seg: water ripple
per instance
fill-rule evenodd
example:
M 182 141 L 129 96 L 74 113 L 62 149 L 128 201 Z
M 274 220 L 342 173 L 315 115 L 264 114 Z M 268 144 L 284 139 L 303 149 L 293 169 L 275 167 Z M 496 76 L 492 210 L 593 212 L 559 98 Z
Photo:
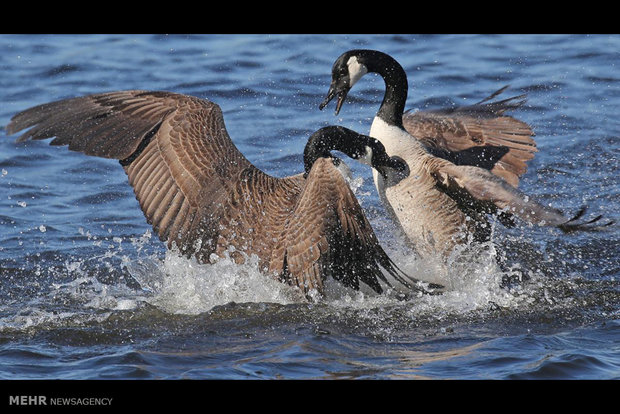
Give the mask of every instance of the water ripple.
M 354 169 L 361 183 L 355 191 L 379 237 L 399 265 L 416 274 L 441 278 L 452 286 L 444 295 L 403 300 L 329 286 L 329 297 L 320 304 L 307 304 L 285 285 L 264 277 L 253 262 L 241 267 L 225 259 L 209 267 L 168 254 L 146 221 L 118 161 L 94 159 L 40 142 L 14 143 L 14 137 L 1 137 L 0 146 L 0 366 L 3 379 L 202 378 L 356 378 L 370 379 L 425 378 L 527 379 L 558 378 L 618 379 L 620 352 L 617 346 L 620 294 L 620 239 L 617 226 L 597 233 L 565 235 L 552 229 L 525 227 L 512 229 L 494 228 L 498 247 L 482 259 L 437 270 L 432 263 L 420 263 L 401 245 L 380 204 L 368 169 Z M 328 90 L 332 61 L 347 49 L 361 46 L 384 50 L 398 58 L 411 76 L 408 108 L 427 109 L 476 102 L 508 82 L 514 94 L 528 93 L 524 108 L 511 114 L 533 125 L 539 150 L 522 180 L 521 188 L 542 202 L 571 212 L 588 203 L 588 214 L 619 218 L 618 154 L 620 130 L 615 113 L 620 95 L 616 89 L 619 36 L 528 35 L 108 35 L 0 35 L 1 126 L 20 109 L 61 98 L 120 89 L 165 89 L 212 99 L 223 108 L 227 128 L 240 150 L 267 172 L 282 175 L 301 171 L 301 153 L 306 137 L 320 126 L 336 123 L 367 132 L 385 87 L 378 77 L 365 76 L 351 92 L 339 116 L 317 108 Z M 508 270 L 496 266 L 497 255 L 505 256 Z

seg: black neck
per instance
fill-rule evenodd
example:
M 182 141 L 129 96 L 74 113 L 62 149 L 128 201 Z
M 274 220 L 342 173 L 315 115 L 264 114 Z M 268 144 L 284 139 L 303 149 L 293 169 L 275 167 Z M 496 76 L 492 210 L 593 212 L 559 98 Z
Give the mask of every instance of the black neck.
M 347 128 L 340 126 L 328 126 L 316 131 L 309 139 L 304 150 L 304 167 L 305 169 L 304 178 L 306 178 L 315 162 L 320 158 L 332 158 L 330 151 L 334 150 L 339 151 L 352 158 L 357 159 L 367 155 L 367 149 L 370 148 L 372 152 L 371 161 L 372 167 L 376 169 L 385 177 L 392 170 L 403 177 L 409 174 L 408 164 L 398 157 L 391 157 L 387 154 L 383 145 L 376 139 L 356 132 Z
M 304 160 L 305 176 L 309 173 L 311 168 L 318 158 L 325 157 L 331 157 L 330 151 L 334 150 L 339 151 L 353 158 L 357 158 L 363 155 L 365 151 L 364 140 L 360 138 L 362 136 L 354 131 L 340 126 L 329 126 L 320 129 L 309 138 L 304 150 Z
M 403 128 L 402 119 L 406 103 L 408 87 L 407 75 L 401 65 L 394 59 L 390 56 L 381 52 L 370 50 L 361 50 L 356 53 L 364 64 L 369 72 L 378 73 L 384 79 L 385 85 L 385 94 L 381 105 L 377 115 L 387 123 L 393 125 Z

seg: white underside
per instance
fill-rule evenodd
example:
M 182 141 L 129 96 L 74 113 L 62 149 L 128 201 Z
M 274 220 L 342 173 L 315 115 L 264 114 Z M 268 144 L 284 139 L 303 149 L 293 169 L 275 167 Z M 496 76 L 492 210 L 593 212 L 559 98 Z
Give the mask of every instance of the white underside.
M 408 240 L 417 252 L 426 256 L 426 252 L 432 252 L 435 244 L 435 236 L 431 229 L 436 227 L 436 223 L 428 223 L 428 217 L 420 217 L 427 209 L 425 199 L 417 196 L 427 190 L 424 183 L 427 180 L 421 180 L 425 173 L 421 168 L 420 158 L 425 152 L 418 140 L 402 129 L 388 124 L 380 118 L 375 117 L 369 135 L 380 141 L 384 146 L 388 155 L 392 157 L 397 156 L 406 162 L 409 168 L 409 174 L 406 178 L 395 180 L 391 177 L 385 178 L 373 168 L 373 176 L 378 193 L 386 211 L 392 220 L 399 225 Z
M 398 127 L 388 124 L 379 117 L 375 117 L 371 126 L 369 134 L 372 137 L 380 141 L 384 146 L 389 156 L 399 155 L 400 149 L 413 145 L 417 142 L 409 133 Z

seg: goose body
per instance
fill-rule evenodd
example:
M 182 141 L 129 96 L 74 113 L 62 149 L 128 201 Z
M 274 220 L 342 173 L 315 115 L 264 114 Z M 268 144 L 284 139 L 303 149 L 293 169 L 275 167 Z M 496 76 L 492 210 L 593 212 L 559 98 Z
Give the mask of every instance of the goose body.
M 372 150 L 371 165 L 380 171 L 387 166 L 398 169 L 398 163 L 388 157 L 382 145 L 375 140 L 341 127 L 325 127 L 311 136 L 304 152 L 305 173 L 277 179 L 263 172 L 250 163 L 232 142 L 226 130 L 222 113 L 218 105 L 207 100 L 169 92 L 129 90 L 71 98 L 33 107 L 14 116 L 7 127 L 9 135 L 28 128 L 18 140 L 54 138 L 50 145 L 68 145 L 69 149 L 93 156 L 117 159 L 123 167 L 147 220 L 161 239 L 187 256 L 195 256 L 199 262 L 210 263 L 213 254 L 222 257 L 228 255 L 240 264 L 250 255 L 258 256 L 261 269 L 300 289 L 307 296 L 313 291 L 323 294 L 325 278 L 329 276 L 354 289 L 362 282 L 378 292 L 383 291 L 379 280 L 388 283 L 382 269 L 404 285 L 413 286 L 415 279 L 407 279 L 382 249 L 369 223 L 329 151 L 338 150 L 352 157 L 362 157 Z
M 572 218 L 566 218 L 561 211 L 541 205 L 517 189 L 519 178 L 526 170 L 526 162 L 534 156 L 536 148 L 529 125 L 503 114 L 508 110 L 516 108 L 523 103 L 523 95 L 495 102 L 488 102 L 506 88 L 501 89 L 477 104 L 460 108 L 413 112 L 404 112 L 408 86 L 406 74 L 398 62 L 384 53 L 371 50 L 351 50 L 340 56 L 333 65 L 330 89 L 320 108 L 325 107 L 333 98 L 337 98 L 336 114 L 339 111 L 349 91 L 362 76 L 368 73 L 377 73 L 383 77 L 386 89 L 382 103 L 372 123 L 369 135 L 381 141 L 389 155 L 403 160 L 408 165 L 409 175 L 400 181 L 386 184 L 385 175 L 372 171 L 380 197 L 393 219 L 397 222 L 411 244 L 421 256 L 446 256 L 458 245 L 471 241 L 487 241 L 490 237 L 488 214 L 496 214 L 502 223 L 508 226 L 514 226 L 513 215 L 533 224 L 555 226 L 566 231 L 586 228 L 601 217 L 586 223 L 577 222 L 583 211 Z
M 435 178 L 430 169 L 437 160 L 430 156 L 419 141 L 415 140 L 404 130 L 387 124 L 380 118 L 374 118 L 369 136 L 380 137 L 388 154 L 394 154 L 406 161 L 409 169 L 409 175 L 400 181 L 391 185 L 373 169 L 373 178 L 381 200 L 391 218 L 397 222 L 409 242 L 421 256 L 435 255 L 437 252 L 448 253 L 456 243 L 463 243 L 467 234 L 466 224 L 471 224 L 466 219 L 466 213 L 445 193 L 437 190 Z

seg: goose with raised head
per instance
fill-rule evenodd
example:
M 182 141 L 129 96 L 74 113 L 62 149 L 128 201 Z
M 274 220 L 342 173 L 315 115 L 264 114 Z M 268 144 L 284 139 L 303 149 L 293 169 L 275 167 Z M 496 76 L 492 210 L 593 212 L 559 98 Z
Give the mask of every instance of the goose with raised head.
M 342 127 L 324 127 L 310 137 L 304 151 L 304 173 L 282 178 L 271 177 L 251 164 L 233 143 L 227 132 L 220 107 L 212 101 L 170 92 L 129 90 L 70 98 L 33 107 L 15 115 L 6 128 L 10 135 L 27 128 L 17 141 L 51 139 L 50 145 L 68 145 L 69 149 L 90 155 L 120 160 L 147 220 L 162 240 L 185 256 L 195 256 L 200 263 L 210 263 L 213 254 L 222 257 L 228 255 L 240 264 L 251 255 L 257 255 L 261 270 L 299 288 L 308 297 L 316 297 L 313 291 L 323 294 L 325 277 L 331 276 L 346 286 L 358 289 L 361 281 L 377 292 L 383 292 L 381 281 L 391 287 L 386 274 L 409 288 L 418 289 L 417 281 L 401 272 L 382 248 L 359 204 L 337 166 L 339 160 L 330 154 L 330 150 L 338 150 L 354 158 L 371 156 L 369 162 L 380 172 L 387 168 L 399 170 L 404 167 L 400 161 L 388 157 L 382 145 L 376 140 Z
M 350 89 L 367 73 L 378 73 L 385 81 L 384 98 L 372 123 L 369 135 L 381 141 L 390 156 L 401 158 L 407 165 L 410 175 L 401 180 L 385 181 L 390 172 L 379 174 L 373 170 L 374 180 L 384 205 L 394 220 L 398 223 L 416 251 L 423 256 L 448 255 L 457 244 L 468 243 L 471 235 L 475 241 L 487 241 L 490 237 L 488 214 L 495 214 L 505 226 L 515 226 L 514 216 L 534 224 L 558 227 L 564 231 L 597 228 L 600 216 L 586 222 L 576 221 L 583 215 L 583 209 L 570 219 L 559 210 L 541 205 L 517 189 L 519 178 L 526 170 L 525 162 L 533 157 L 536 147 L 529 125 L 503 114 L 508 110 L 518 108 L 523 102 L 524 95 L 493 102 L 489 102 L 506 88 L 501 89 L 477 104 L 459 108 L 412 112 L 405 112 L 408 84 L 405 71 L 395 59 L 382 52 L 371 50 L 351 50 L 338 57 L 332 68 L 332 80 L 326 99 L 319 105 L 322 110 L 332 99 L 337 98 L 336 113 L 340 111 Z

